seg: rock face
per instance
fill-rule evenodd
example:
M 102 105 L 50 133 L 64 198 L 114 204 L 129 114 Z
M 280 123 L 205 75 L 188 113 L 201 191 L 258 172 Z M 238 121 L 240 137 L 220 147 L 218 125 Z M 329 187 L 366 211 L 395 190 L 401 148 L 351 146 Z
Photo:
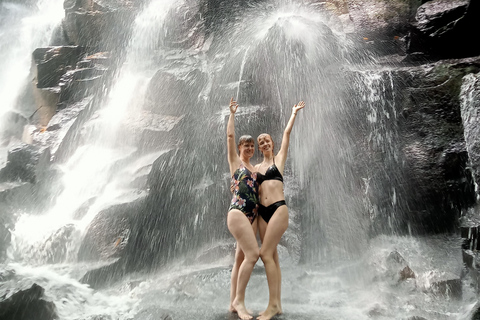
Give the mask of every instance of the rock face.
M 352 121 L 365 123 L 360 127 L 347 122 L 356 131 L 349 134 L 366 137 L 356 141 L 359 154 L 355 159 L 362 159 L 361 153 L 367 163 L 356 162 L 352 164 L 367 179 L 365 191 L 371 202 L 370 212 L 373 219 L 372 230 L 383 232 L 389 229 L 406 230 L 417 232 L 440 232 L 454 228 L 462 211 L 475 203 L 475 191 L 469 165 L 468 154 L 465 146 L 462 121 L 460 114 L 461 100 L 460 94 L 464 76 L 478 69 L 477 58 L 458 61 L 448 61 L 416 67 L 397 67 L 385 72 L 362 72 L 355 74 L 352 81 L 363 85 L 351 87 L 355 90 L 351 94 L 355 100 L 362 99 L 362 95 L 380 92 L 380 99 L 366 100 L 361 112 Z M 363 83 L 370 83 L 371 90 L 365 88 Z M 372 108 L 381 110 L 372 112 Z
M 234 13 L 265 5 L 265 1 L 189 0 L 167 13 L 162 30 L 147 47 L 154 58 L 145 96 L 139 94 L 138 105 L 117 142 L 135 141 L 134 158 L 156 151 L 162 154 L 142 169 L 146 172 L 133 185 L 149 194 L 141 201 L 101 210 L 91 223 L 78 254 L 79 260 L 116 261 L 86 275 L 83 280 L 93 286 L 101 286 L 129 271 L 144 267 L 154 268 L 210 239 L 226 237 L 225 214 L 229 199 L 227 167 L 224 136 L 226 119 L 222 109 L 230 96 L 237 95 L 245 109 L 237 115 L 238 130 L 255 136 L 267 130 L 279 143 L 289 106 L 284 108 L 285 97 L 322 95 L 339 104 L 351 104 L 359 107 L 334 123 L 350 136 L 355 157 L 336 161 L 348 167 L 346 175 L 352 180 L 350 190 L 366 201 L 356 207 L 368 221 L 371 235 L 386 232 L 436 233 L 454 230 L 461 212 L 475 204 L 475 187 L 469 166 L 478 182 L 477 110 L 479 59 L 472 56 L 480 53 L 467 34 L 478 31 L 478 1 L 457 0 L 453 1 L 386 0 L 304 1 L 309 10 L 320 10 L 326 19 L 306 22 L 314 41 L 323 45 L 310 48 L 300 39 L 289 37 L 289 31 L 303 21 L 300 16 L 279 18 L 259 44 L 245 50 L 231 49 L 233 38 L 218 36 L 240 21 L 230 18 Z M 124 61 L 137 14 L 145 5 L 144 1 L 88 1 L 67 0 L 64 4 L 66 15 L 54 39 L 54 45 L 33 51 L 34 73 L 33 95 L 35 102 L 30 119 L 12 112 L 10 133 L 18 137 L 28 123 L 30 144 L 10 150 L 7 166 L 0 171 L 0 181 L 19 181 L 35 185 L 37 197 L 54 175 L 51 164 L 63 164 L 79 146 L 89 142 L 88 121 L 95 122 L 96 112 L 100 111 Z M 300 241 L 311 220 L 301 218 L 305 208 L 316 206 L 315 189 L 303 194 L 301 190 L 293 190 L 288 196 L 298 224 L 281 244 L 294 251 L 306 250 Z M 72 230 L 67 227 L 52 236 L 50 262 L 60 262 L 65 254 L 62 239 L 70 238 Z M 332 75 L 332 82 L 344 77 L 346 88 L 339 89 L 325 82 L 318 86 L 300 86 L 291 75 L 314 82 L 318 75 Z M 8 229 L 14 219 L 10 216 L 0 226 L 0 240 L 9 238 Z M 78 209 L 75 218 L 80 220 L 96 200 L 96 195 Z M 401 266 L 399 278 L 408 279 L 414 274 L 407 264 Z M 324 151 L 312 147 L 309 154 L 315 163 Z M 317 58 L 305 72 L 291 73 L 308 64 L 311 53 Z M 342 31 L 348 43 L 348 53 L 337 33 Z M 462 92 L 472 95 L 471 103 L 462 102 Z M 43 198 L 54 199 L 57 191 L 47 191 Z M 295 179 L 295 173 L 290 171 L 285 176 Z M 346 93 L 346 101 L 336 99 Z M 462 58 L 458 60 L 439 60 L 446 58 Z
M 26 290 L 19 291 L 15 293 L 8 298 L 0 302 L 0 319 L 12 319 L 25 320 L 29 319 L 48 320 L 58 319 L 55 306 L 53 302 L 49 302 L 42 299 L 44 294 L 44 289 L 34 283 L 32 287 Z
M 49 161 L 49 150 L 47 149 L 42 152 L 42 150 L 34 146 L 26 144 L 22 144 L 11 149 L 9 152 L 7 160 L 7 164 L 4 168 L 0 170 L 0 181 L 20 181 L 34 183 L 38 180 L 37 176 L 42 174 L 44 172 Z
M 414 52 L 421 51 L 433 57 L 445 58 L 454 57 L 464 57 L 480 55 L 480 46 L 474 44 L 471 35 L 472 30 L 478 30 L 480 26 L 478 19 L 478 15 L 480 12 L 480 6 L 477 1 L 461 0 L 451 1 L 437 0 L 435 1 L 429 1 L 420 6 L 417 11 L 410 38 L 408 52 Z
M 131 220 L 138 210 L 139 205 L 131 204 L 117 205 L 99 212 L 91 223 L 85 235 L 78 253 L 78 259 L 81 261 L 89 260 L 94 261 L 106 261 L 121 257 L 124 250 L 129 240 L 132 221 Z

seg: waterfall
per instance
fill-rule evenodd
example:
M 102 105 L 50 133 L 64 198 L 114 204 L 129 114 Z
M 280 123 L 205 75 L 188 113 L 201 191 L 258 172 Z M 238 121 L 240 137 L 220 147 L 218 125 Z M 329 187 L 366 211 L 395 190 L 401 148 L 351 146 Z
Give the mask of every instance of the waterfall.
M 22 94 L 29 84 L 28 77 L 30 70 L 32 53 L 35 48 L 47 45 L 51 39 L 54 28 L 59 24 L 64 14 L 62 1 L 40 1 L 32 5 L 23 4 L 13 1 L 1 1 L 0 6 L 0 26 L 3 30 L 0 34 L 0 97 L 2 97 L 2 105 L 0 109 L 0 166 L 5 165 L 7 152 L 10 144 L 11 137 L 16 136 L 18 140 L 22 135 L 23 128 L 32 112 L 31 110 L 25 111 L 23 106 L 18 104 Z
M 41 243 L 58 230 L 66 226 L 75 226 L 74 238 L 66 258 L 67 261 L 75 261 L 79 243 L 86 228 L 99 211 L 115 204 L 133 200 L 142 196 L 133 188 L 129 186 L 138 169 L 150 165 L 163 151 L 141 155 L 135 154 L 137 148 L 123 133 L 141 108 L 146 88 L 153 74 L 152 63 L 152 49 L 158 47 L 158 40 L 163 29 L 163 20 L 170 9 L 177 1 L 160 1 L 153 1 L 136 17 L 130 42 L 126 49 L 126 60 L 121 68 L 105 102 L 85 125 L 83 129 L 87 132 L 85 144 L 81 145 L 66 163 L 60 165 L 63 172 L 62 184 L 63 190 L 58 196 L 52 208 L 42 215 L 23 214 L 16 225 L 14 233 L 13 255 L 38 262 L 46 259 L 45 252 L 38 252 Z M 84 203 L 89 203 L 89 209 L 79 221 L 75 214 Z
M 322 10 L 327 2 L 309 4 L 293 0 L 233 2 L 169 0 L 151 0 L 135 18 L 128 41 L 118 54 L 123 62 L 108 81 L 107 95 L 98 99 L 75 130 L 75 149 L 65 161 L 55 160 L 51 162 L 59 177 L 41 185 L 51 189 L 52 206 L 17 213 L 5 268 L 14 272 L 7 278 L 0 269 L 1 295 L 39 283 L 45 290 L 45 299 L 54 302 L 61 320 L 120 319 L 227 319 L 228 296 L 234 240 L 225 225 L 230 192 L 225 133 L 229 98 L 236 97 L 240 105 L 235 120 L 236 135 L 270 133 L 277 152 L 293 105 L 304 99 L 306 107 L 297 114 L 284 173 L 284 190 L 290 218 L 289 226 L 278 247 L 282 276 L 282 301 L 286 319 L 464 319 L 473 306 L 464 304 L 477 299 L 463 266 L 458 235 L 415 236 L 409 225 L 417 211 L 408 211 L 410 193 L 416 193 L 405 150 L 421 158 L 424 154 L 421 138 L 404 143 L 405 99 L 403 77 L 414 79 L 428 67 L 414 73 L 391 66 L 378 67 L 371 57 L 364 55 L 338 26 L 338 19 Z M 247 306 L 257 314 L 268 304 L 268 286 L 261 260 L 256 265 L 246 292 Z M 476 122 L 478 75 L 465 77 L 461 95 L 465 127 Z M 84 258 L 80 255 L 88 240 L 99 249 L 125 248 L 120 254 Z M 468 153 L 474 153 L 476 131 L 465 131 Z M 17 91 L 8 110 L 13 110 L 25 84 L 25 79 L 11 91 Z M 115 233 L 118 220 L 125 223 L 121 235 Z M 49 41 L 20 50 L 28 53 Z M 100 280 L 98 284 L 85 276 L 92 274 Z M 1 8 L 21 8 L 3 2 Z M 114 217 L 97 221 L 106 212 Z M 251 162 L 262 161 L 258 151 Z M 96 239 L 105 240 L 106 245 L 95 243 Z M 28 59 L 21 68 L 31 65 Z M 42 22 L 55 20 L 43 17 Z

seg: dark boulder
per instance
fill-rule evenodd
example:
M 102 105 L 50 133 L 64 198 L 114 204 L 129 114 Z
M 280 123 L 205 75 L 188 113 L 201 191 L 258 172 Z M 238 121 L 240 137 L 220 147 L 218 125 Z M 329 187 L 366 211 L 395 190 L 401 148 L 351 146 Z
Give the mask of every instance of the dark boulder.
M 78 61 L 80 61 L 84 56 L 86 52 L 85 47 L 75 46 L 63 46 L 59 47 L 36 48 L 33 54 L 33 59 L 36 65 L 35 75 L 37 88 L 44 88 L 57 86 L 61 77 L 68 71 L 74 69 Z
M 425 3 L 418 8 L 412 30 L 409 37 L 408 53 L 422 52 L 434 58 L 457 58 L 473 56 L 480 54 L 480 46 L 476 41 L 476 33 L 480 28 L 480 22 L 478 18 L 480 11 L 480 4 L 474 0 L 433 0 Z
M 449 297 L 449 298 L 457 300 L 461 300 L 462 296 L 462 282 L 460 278 L 453 274 L 446 273 L 438 275 L 436 274 L 428 275 L 429 279 L 429 286 L 423 289 L 428 292 L 432 293 L 437 296 Z
M 387 84 L 382 88 L 375 87 L 381 98 L 374 101 L 365 101 L 365 114 L 359 113 L 353 118 L 360 124 L 346 129 L 353 135 L 366 137 L 364 141 L 357 141 L 359 154 L 358 159 L 366 159 L 365 163 L 358 161 L 352 164 L 361 175 L 369 178 L 368 196 L 374 207 L 373 222 L 372 227 L 375 232 L 382 232 L 389 228 L 406 231 L 434 233 L 453 230 L 457 226 L 461 211 L 473 205 L 475 201 L 475 189 L 469 165 L 469 155 L 465 145 L 464 128 L 461 113 L 461 95 L 464 76 L 479 71 L 479 60 L 471 59 L 444 61 L 416 67 L 404 67 L 381 73 L 379 83 Z M 373 121 L 368 120 L 371 108 L 385 111 L 376 113 L 377 118 Z M 354 98 L 363 92 L 371 92 L 371 88 L 355 88 Z M 367 75 L 359 72 L 357 81 L 368 83 Z
M 110 262 L 103 266 L 92 270 L 87 271 L 79 281 L 79 282 L 87 284 L 94 289 L 100 289 L 105 287 L 120 280 L 127 273 L 125 261 L 121 259 L 115 260 L 117 261 Z
M 50 159 L 50 154 L 48 149 L 41 149 L 35 146 L 26 144 L 21 144 L 9 150 L 6 166 L 0 170 L 0 181 L 21 181 L 33 183 L 37 182 L 38 178 L 42 176 L 43 172 L 47 169 Z
M 81 261 L 90 260 L 97 261 L 105 261 L 121 257 L 129 240 L 131 229 L 131 220 L 133 216 L 137 214 L 141 205 L 140 200 L 139 202 L 127 203 L 115 205 L 98 213 L 89 225 L 78 252 L 78 259 Z
M 0 319 L 11 320 L 49 320 L 58 319 L 55 304 L 52 302 L 47 301 L 43 299 L 44 295 L 44 289 L 36 284 L 33 284 L 31 288 L 19 291 L 15 293 L 8 298 L 0 302 Z

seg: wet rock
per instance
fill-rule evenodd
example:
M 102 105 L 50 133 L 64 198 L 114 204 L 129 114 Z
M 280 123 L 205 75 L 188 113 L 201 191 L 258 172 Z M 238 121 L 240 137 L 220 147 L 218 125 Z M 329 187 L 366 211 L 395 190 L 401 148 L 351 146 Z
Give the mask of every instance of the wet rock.
M 84 56 L 86 51 L 84 47 L 76 46 L 63 46 L 61 47 L 57 47 L 37 48 L 33 53 L 33 59 L 36 65 L 36 67 L 34 75 L 36 79 L 36 87 L 39 88 L 56 87 L 58 84 L 61 77 L 68 71 L 74 69 L 76 64 Z
M 462 283 L 461 279 L 457 276 L 453 274 L 446 272 L 438 273 L 440 272 L 430 272 L 430 273 L 423 275 L 418 283 L 425 291 L 432 293 L 435 295 L 448 297 L 459 300 L 462 298 Z
M 122 49 L 128 41 L 128 38 L 131 32 L 131 26 L 134 20 L 136 12 L 135 8 L 124 2 L 126 5 L 111 9 L 106 6 L 100 6 L 97 2 L 89 1 L 75 1 L 75 5 L 66 10 L 65 18 L 62 22 L 66 37 L 69 43 L 85 47 L 93 48 L 91 50 L 108 51 Z M 75 9 L 75 6 L 80 3 L 91 3 L 80 10 Z M 128 1 L 129 4 L 138 4 L 142 1 Z
M 79 282 L 87 284 L 94 289 L 98 289 L 103 288 L 111 284 L 120 280 L 127 272 L 126 265 L 122 259 L 117 260 L 99 268 L 94 269 L 87 272 L 79 281 Z
M 60 93 L 58 102 L 60 107 L 66 106 L 68 102 L 72 102 L 79 101 L 93 93 L 92 91 L 100 87 L 103 81 L 103 77 L 108 69 L 91 67 L 93 68 L 84 68 L 68 71 L 64 74 L 62 76 L 59 81 Z
M 4 270 L 0 269 L 0 282 L 5 282 L 13 279 L 14 277 L 15 279 L 15 274 L 16 274 L 14 270 L 8 269 L 9 270 Z
M 100 260 L 105 261 L 112 259 L 121 257 L 129 240 L 131 229 L 131 219 L 139 209 L 140 203 L 135 202 L 133 203 L 127 203 L 113 206 L 107 209 L 100 211 L 91 222 L 88 228 L 78 252 L 78 257 L 79 261 L 92 260 L 96 261 Z
M 39 320 L 49 320 L 58 319 L 55 304 L 52 302 L 47 301 L 43 299 L 44 295 L 44 289 L 34 283 L 31 288 L 17 292 L 0 302 L 0 318 L 3 319 L 28 320 L 34 319 Z
M 49 88 L 34 88 L 33 93 L 36 108 L 29 119 L 31 124 L 38 126 L 43 127 L 47 126 L 50 120 L 55 114 L 58 108 L 59 99 L 60 93 L 60 87 L 51 87 Z
M 403 281 L 410 278 L 415 278 L 415 274 L 408 265 L 407 261 L 403 257 L 398 251 L 393 251 L 386 257 L 387 274 L 391 277 L 398 282 Z
M 370 308 L 370 310 L 366 313 L 370 316 L 369 317 L 375 318 L 376 317 L 381 317 L 386 315 L 387 309 L 386 307 L 379 304 L 375 304 L 374 306 Z
M 134 119 L 130 119 L 128 125 L 130 130 L 142 133 L 136 135 L 140 136 L 138 143 L 141 151 L 146 151 L 170 149 L 179 146 L 183 139 L 183 131 L 185 119 L 184 115 L 180 116 L 172 116 L 155 114 L 144 110 L 139 113 Z
M 68 251 L 72 241 L 72 236 L 76 229 L 74 225 L 70 224 L 64 226 L 59 229 L 47 239 L 43 245 L 40 249 L 44 253 L 45 257 L 45 261 L 48 263 L 60 263 L 64 261 L 67 257 Z
M 400 271 L 400 279 L 398 280 L 405 280 L 411 278 L 415 278 L 415 272 L 414 274 L 413 269 L 412 271 L 408 265 L 406 267 Z
M 160 35 L 162 43 L 171 48 L 197 49 L 202 47 L 206 39 L 206 32 L 205 21 L 203 17 L 204 6 L 202 2 L 198 1 L 186 1 L 174 10 L 170 11 L 165 20 L 165 28 L 166 32 Z M 182 21 L 181 25 L 177 21 Z
M 182 77 L 174 74 L 163 71 L 158 71 L 149 83 L 145 98 L 145 109 L 154 113 L 159 114 L 179 117 L 193 111 L 192 106 L 198 105 L 198 98 L 206 79 L 206 75 L 198 70 L 192 70 Z
M 81 101 L 71 104 L 66 108 L 57 111 L 53 117 L 49 121 L 48 126 L 44 129 L 35 129 L 32 134 L 33 142 L 36 145 L 50 150 L 52 158 L 57 161 L 61 161 L 67 159 L 82 141 L 81 128 L 84 122 L 84 116 L 88 110 L 88 108 L 92 106 L 93 101 L 93 97 L 87 97 Z
M 480 6 L 478 1 L 466 0 L 457 0 L 453 1 L 443 0 L 427 1 L 418 8 L 410 37 L 408 52 L 424 52 L 433 57 L 445 58 L 474 56 L 480 54 L 480 47 L 477 45 L 473 45 L 472 30 L 480 30 L 480 21 L 478 21 L 478 15 L 480 12 Z
M 371 128 L 368 122 L 368 110 L 364 119 L 357 121 L 366 124 L 363 128 L 357 126 L 353 135 L 367 135 L 378 126 L 382 126 L 375 141 L 365 141 L 357 150 L 371 159 L 365 163 L 357 162 L 352 165 L 365 176 L 370 176 L 368 184 L 368 196 L 374 205 L 372 232 L 379 232 L 388 225 L 397 230 L 410 228 L 414 232 L 434 232 L 451 231 L 462 211 L 475 203 L 475 189 L 468 163 L 469 157 L 464 140 L 463 123 L 460 111 L 461 104 L 460 97 L 464 76 L 477 71 L 479 66 L 478 58 L 446 61 L 415 67 L 393 69 L 392 72 L 382 73 L 382 84 L 393 80 L 394 86 L 387 86 L 381 101 L 392 101 L 392 109 L 386 117 L 377 113 L 378 117 Z M 382 107 L 373 103 L 369 104 L 380 111 Z M 361 75 L 359 81 L 369 81 Z M 396 211 L 394 221 L 390 215 Z M 395 171 L 399 175 L 391 175 Z
M 165 320 L 173 320 L 172 316 L 171 316 L 169 311 L 158 307 L 152 306 L 147 308 L 146 308 L 137 313 L 134 317 L 133 320 L 148 320 L 152 319 Z
M 480 135 L 480 126 L 479 122 L 480 112 L 480 73 L 466 75 L 463 79 L 462 89 L 461 114 L 464 130 L 465 140 L 469 163 L 472 169 L 475 180 L 478 184 L 480 181 L 480 142 L 478 138 Z
M 7 163 L 5 167 L 0 170 L 0 181 L 20 181 L 34 183 L 43 175 L 43 172 L 48 168 L 50 157 L 49 149 L 41 149 L 35 146 L 26 144 L 20 144 L 8 150 Z
M 81 220 L 87 213 L 90 207 L 97 199 L 97 197 L 93 197 L 82 203 L 78 209 L 76 209 L 73 215 L 73 218 L 76 220 Z
M 362 1 L 352 0 L 347 0 L 349 16 L 354 25 L 355 31 L 353 38 L 360 47 L 379 55 L 384 55 L 397 53 L 404 54 L 400 43 L 401 39 L 407 35 L 410 27 L 408 22 L 418 6 L 417 2 L 413 1 L 395 1 L 373 0 Z

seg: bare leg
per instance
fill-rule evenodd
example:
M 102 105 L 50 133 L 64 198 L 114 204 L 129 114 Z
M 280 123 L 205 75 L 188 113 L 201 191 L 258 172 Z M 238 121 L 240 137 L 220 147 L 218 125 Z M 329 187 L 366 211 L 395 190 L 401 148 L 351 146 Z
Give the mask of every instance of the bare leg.
M 287 206 L 281 206 L 276 211 L 270 220 L 267 226 L 260 252 L 260 255 L 265 266 L 265 268 L 269 290 L 269 303 L 266 310 L 256 319 L 263 320 L 268 320 L 281 312 L 279 301 L 279 282 L 280 278 L 278 273 L 278 269 L 274 259 L 274 255 L 278 244 L 283 234 L 286 230 L 288 226 L 288 210 Z
M 236 247 L 234 264 L 232 268 L 231 279 L 230 301 L 229 312 L 236 312 L 235 308 L 233 306 L 233 302 L 235 298 L 237 287 L 238 271 L 242 262 L 243 262 L 244 258 L 244 254 L 237 243 Z
M 234 209 L 228 212 L 227 223 L 229 230 L 236 239 L 240 249 L 244 252 L 244 258 L 238 270 L 237 287 L 235 297 L 232 303 L 233 308 L 237 311 L 239 318 L 247 320 L 253 317 L 247 312 L 244 301 L 246 288 L 255 264 L 257 262 L 259 255 L 259 250 L 254 230 L 247 217 L 241 211 Z
M 281 271 L 279 261 L 278 248 L 278 244 L 275 249 L 274 256 L 274 261 L 276 265 L 278 274 L 278 300 L 279 310 L 278 314 L 282 314 L 283 312 L 281 305 Z M 258 225 L 261 242 L 263 243 L 266 230 L 267 226 L 267 223 L 262 219 L 264 218 L 259 217 L 258 221 Z M 258 314 L 262 316 L 265 311 L 263 311 Z
M 282 283 L 281 276 L 281 270 L 279 262 L 278 248 L 278 244 L 277 246 L 274 254 L 274 260 L 277 268 L 278 282 L 278 302 L 279 310 L 278 314 L 282 314 L 283 312 L 281 302 L 281 281 Z

